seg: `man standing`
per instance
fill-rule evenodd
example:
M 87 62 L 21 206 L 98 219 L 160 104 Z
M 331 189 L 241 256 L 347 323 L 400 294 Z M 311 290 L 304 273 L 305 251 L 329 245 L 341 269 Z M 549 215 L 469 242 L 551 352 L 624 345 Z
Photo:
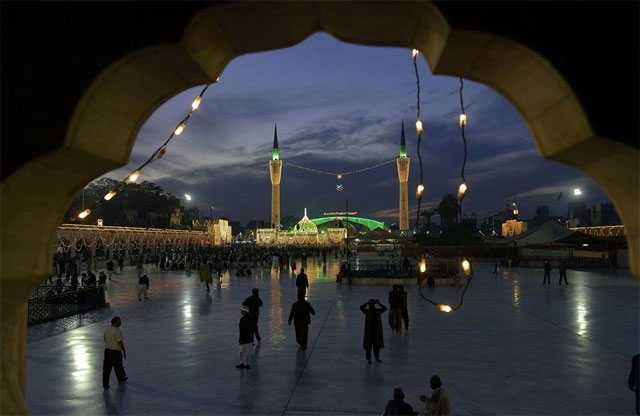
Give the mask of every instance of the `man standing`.
M 544 267 L 544 273 L 543 286 L 548 281 L 549 285 L 550 283 L 550 273 L 552 268 L 550 263 L 549 260 L 545 260 Z
M 628 382 L 628 386 L 630 390 L 635 392 L 636 406 L 636 413 L 640 416 L 640 354 L 637 354 L 632 357 L 632 368 L 629 375 Z
M 566 275 L 566 261 L 564 260 L 562 260 L 559 265 L 559 277 L 560 275 L 559 286 L 560 284 L 561 286 L 563 277 L 564 277 L 565 284 L 568 285 L 568 283 Z
M 293 319 L 296 335 L 296 339 L 299 345 L 301 351 L 306 351 L 308 338 L 308 327 L 310 324 L 310 314 L 315 315 L 315 312 L 309 302 L 305 301 L 305 297 L 304 293 L 298 292 L 298 301 L 293 304 L 290 313 L 288 320 L 290 326 Z
M 371 352 L 372 348 L 377 362 L 382 362 L 379 358 L 379 352 L 380 348 L 384 348 L 384 343 L 383 330 L 381 320 L 381 314 L 385 312 L 388 309 L 376 299 L 369 299 L 368 302 L 360 306 L 360 310 L 366 315 L 363 343 L 363 347 L 366 351 L 366 358 L 369 364 L 371 364 Z M 380 308 L 376 308 L 376 304 L 381 306 Z
M 390 305 L 389 318 L 389 323 L 393 333 L 395 331 L 400 332 L 401 327 L 402 325 L 401 321 L 402 317 L 401 310 L 401 300 L 400 295 L 398 291 L 398 285 L 393 285 L 393 290 L 389 292 L 388 300 Z
M 210 289 L 209 283 L 212 282 L 212 274 L 210 265 L 208 264 L 208 260 L 204 257 L 200 266 L 199 270 L 200 278 L 201 282 L 205 282 L 206 283 L 207 293 L 208 291 L 209 293 Z
M 420 400 L 423 404 L 424 408 L 420 415 L 435 415 L 439 416 L 452 415 L 451 400 L 449 393 L 442 387 L 442 382 L 439 376 L 433 375 L 430 379 L 430 387 L 432 390 L 432 394 L 430 398 L 423 395 L 420 396 Z
M 307 288 L 309 287 L 309 284 L 307 276 L 304 271 L 304 268 L 301 268 L 299 273 L 296 279 L 296 285 L 298 290 L 298 294 L 302 293 L 304 297 L 305 294 L 306 295 Z
M 143 274 L 139 279 L 138 291 L 137 292 L 138 296 L 138 300 L 141 301 L 141 296 L 144 295 L 144 300 L 148 299 L 147 292 L 149 288 L 149 279 L 146 274 Z
M 249 312 L 248 306 L 242 306 L 241 311 L 242 316 L 239 323 L 239 330 L 240 334 L 239 339 L 239 343 L 240 357 L 242 362 L 235 367 L 237 368 L 243 368 L 250 369 L 251 358 L 253 353 L 254 327 L 254 317 Z
M 403 392 L 401 388 L 395 388 L 394 390 L 393 399 L 389 401 L 382 416 L 401 415 L 413 415 L 417 414 L 409 404 L 404 402 L 405 397 Z
M 242 305 L 247 306 L 249 313 L 254 317 L 255 321 L 255 335 L 256 339 L 260 344 L 261 340 L 261 337 L 258 330 L 259 310 L 263 303 L 259 296 L 259 290 L 255 287 L 252 291 L 252 295 L 246 298 Z
M 408 312 L 408 292 L 404 290 L 404 286 L 399 284 L 398 289 L 400 295 L 401 303 L 401 309 L 402 319 L 404 322 L 405 329 L 408 330 L 409 319 Z M 402 324 L 402 322 L 399 323 Z
M 105 349 L 103 365 L 103 385 L 104 389 L 109 389 L 109 381 L 112 368 L 114 368 L 119 383 L 123 383 L 127 381 L 128 378 L 123 367 L 123 355 L 126 360 L 126 352 L 122 338 L 122 334 L 119 328 L 122 324 L 120 317 L 116 316 L 111 321 L 111 325 L 104 333 L 103 337 L 105 344 Z
M 496 275 L 498 274 L 498 261 L 495 261 L 494 265 L 494 269 L 493 274 Z
M 112 278 L 113 272 L 115 268 L 115 265 L 112 260 L 109 260 L 106 265 L 107 269 L 107 275 L 109 280 L 113 280 L 110 278 Z

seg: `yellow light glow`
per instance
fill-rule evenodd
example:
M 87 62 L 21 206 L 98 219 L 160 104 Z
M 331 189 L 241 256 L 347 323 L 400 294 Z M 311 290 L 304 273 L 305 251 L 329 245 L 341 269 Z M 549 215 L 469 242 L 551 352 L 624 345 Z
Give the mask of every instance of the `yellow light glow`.
M 217 77 L 216 82 L 219 82 L 220 78 L 221 77 Z
M 518 215 L 519 211 L 518 209 L 514 209 L 513 212 L 514 215 Z
M 338 174 L 337 177 L 337 179 L 342 179 L 342 174 Z
M 424 190 L 424 186 L 423 184 L 419 184 L 417 187 L 416 193 L 416 197 L 419 198 L 421 198 L 422 195 Z
M 461 263 L 463 270 L 466 275 L 470 275 L 471 271 L 471 265 L 469 261 L 467 259 L 463 259 L 462 263 Z
M 104 197 L 104 199 L 108 201 L 109 200 L 113 198 L 116 194 L 116 192 L 114 191 L 109 191 Z
M 467 119 L 466 114 L 462 113 L 461 115 L 460 113 L 459 123 L 460 121 L 460 127 L 466 126 L 467 122 Z
M 467 183 L 463 183 L 461 184 L 460 184 L 458 192 L 458 198 L 462 198 L 465 194 L 468 188 L 466 184 Z
M 175 135 L 179 135 L 183 132 L 186 127 L 187 126 L 183 123 L 182 123 L 175 129 L 174 133 Z
M 448 305 L 441 304 L 437 305 L 437 307 L 440 311 L 448 313 L 452 311 L 452 308 Z
M 412 59 L 414 59 L 414 60 L 418 57 L 419 53 L 419 50 L 415 49 L 413 49 L 412 52 Z
M 85 209 L 85 210 L 81 212 L 78 216 L 81 219 L 83 219 L 87 217 L 91 212 L 91 210 L 89 209 Z
M 426 272 L 426 260 L 424 257 L 420 259 L 419 268 L 420 272 L 422 273 Z
M 193 110 L 196 110 L 199 106 L 202 100 L 201 96 L 199 96 L 193 101 L 192 106 L 191 104 Z
M 423 130 L 423 126 L 421 121 L 418 119 L 415 124 L 416 126 L 417 132 L 418 134 L 422 134 Z
M 129 181 L 133 183 L 134 182 L 139 178 L 140 174 L 140 170 L 137 170 L 132 173 L 131 173 L 129 177 Z
M 159 159 L 163 157 L 166 152 L 166 148 L 162 148 L 162 150 L 161 148 L 157 155 L 157 159 Z

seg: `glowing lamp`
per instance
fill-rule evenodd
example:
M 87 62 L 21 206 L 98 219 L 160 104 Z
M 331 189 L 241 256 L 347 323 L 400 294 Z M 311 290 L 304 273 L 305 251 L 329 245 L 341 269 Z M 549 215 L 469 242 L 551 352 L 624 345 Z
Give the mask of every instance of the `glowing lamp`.
M 134 182 L 139 178 L 140 174 L 140 170 L 137 170 L 130 174 L 129 178 L 129 181 L 133 183 Z
M 174 133 L 175 135 L 179 135 L 183 132 L 186 127 L 187 126 L 183 123 L 182 123 L 175 129 Z
M 78 216 L 81 219 L 83 219 L 87 217 L 91 212 L 91 210 L 89 209 L 85 209 L 85 210 L 81 212 Z
M 191 105 L 193 110 L 196 110 L 199 106 L 202 100 L 202 98 L 203 97 L 199 96 L 193 101 L 192 105 Z
M 513 212 L 514 215 L 518 215 L 519 211 L 518 209 L 514 209 Z
M 109 191 L 104 197 L 104 199 L 108 201 L 109 200 L 113 198 L 116 194 L 116 192 L 114 191 Z
M 574 195 L 577 196 L 581 195 L 582 193 L 580 188 L 576 188 L 575 190 L 574 188 Z
M 422 258 L 421 259 L 419 265 L 419 269 L 421 273 L 427 272 L 426 271 L 426 261 L 424 257 Z
M 440 311 L 448 313 L 452 311 L 452 310 L 451 306 L 442 304 L 438 304 L 437 307 Z
M 414 59 L 414 60 L 418 57 L 419 53 L 419 50 L 417 49 L 413 49 L 412 52 L 412 59 Z
M 462 198 L 465 194 L 468 188 L 466 184 L 464 182 L 460 184 L 458 192 L 458 198 Z
M 424 190 L 424 186 L 423 184 L 419 184 L 417 187 L 416 196 L 417 198 L 421 198 L 422 195 Z
M 466 126 L 467 122 L 467 119 L 466 114 L 462 113 L 459 118 L 460 127 Z
M 421 121 L 418 119 L 415 124 L 416 126 L 417 132 L 419 135 L 422 134 L 423 130 L 423 126 Z
M 466 259 L 463 259 L 462 263 L 461 263 L 463 270 L 466 275 L 470 275 L 471 273 L 471 266 L 470 262 Z
M 342 174 L 338 174 L 337 177 L 337 179 L 342 179 Z
M 220 78 L 219 75 L 216 80 L 216 82 L 219 82 Z

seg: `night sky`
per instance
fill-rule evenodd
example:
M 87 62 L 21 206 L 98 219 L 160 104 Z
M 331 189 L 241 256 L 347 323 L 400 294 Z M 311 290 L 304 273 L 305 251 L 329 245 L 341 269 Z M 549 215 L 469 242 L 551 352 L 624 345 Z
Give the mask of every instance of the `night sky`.
M 193 197 L 192 203 L 209 215 L 208 205 L 215 206 L 214 217 L 224 216 L 244 223 L 252 219 L 269 219 L 271 190 L 268 167 L 273 139 L 274 123 L 278 125 L 280 159 L 313 168 L 336 172 L 349 171 L 386 161 L 398 157 L 401 123 L 404 118 L 408 153 L 411 158 L 409 189 L 410 218 L 415 218 L 415 189 L 418 183 L 419 167 L 416 151 L 416 85 L 410 49 L 368 47 L 343 43 L 322 32 L 291 48 L 242 56 L 233 60 L 223 72 L 219 83 L 212 85 L 183 133 L 172 141 L 165 156 L 144 169 L 140 180 L 151 180 L 178 196 L 188 193 Z M 464 205 L 464 214 L 476 213 L 479 219 L 496 213 L 516 199 L 520 209 L 520 218 L 532 218 L 536 205 L 550 205 L 553 215 L 565 215 L 568 202 L 576 200 L 571 191 L 576 187 L 582 188 L 582 199 L 589 204 L 609 201 L 603 191 L 587 176 L 567 166 L 540 158 L 528 129 L 515 109 L 496 92 L 478 83 L 466 81 L 463 92 L 467 117 L 468 161 L 466 175 L 469 188 Z M 323 211 L 344 210 L 346 199 L 359 216 L 379 219 L 390 225 L 397 221 L 398 193 L 396 162 L 366 173 L 346 176 L 341 180 L 284 165 L 281 186 L 281 214 L 301 217 L 305 206 L 311 218 L 322 216 Z M 434 208 L 445 193 L 457 193 L 463 148 L 458 121 L 460 110 L 457 78 L 432 74 L 421 55 L 418 64 L 421 81 L 421 118 L 425 127 L 422 144 L 425 184 L 424 208 Z M 187 112 L 202 86 L 186 91 L 170 99 L 151 116 L 140 131 L 128 165 L 103 176 L 122 179 L 153 152 L 166 138 Z M 345 186 L 342 192 L 335 191 L 337 183 Z M 558 203 L 555 198 L 561 191 L 564 196 Z

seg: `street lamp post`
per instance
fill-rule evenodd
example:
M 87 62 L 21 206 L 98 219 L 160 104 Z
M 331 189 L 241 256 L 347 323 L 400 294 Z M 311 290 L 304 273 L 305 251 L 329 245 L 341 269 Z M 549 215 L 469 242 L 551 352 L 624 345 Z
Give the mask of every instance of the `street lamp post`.
M 185 205 L 186 203 L 185 212 L 185 225 L 186 225 L 190 228 L 188 220 L 189 201 L 191 200 L 191 196 L 189 194 L 185 194 Z
M 213 221 L 213 214 L 214 206 L 209 206 L 210 212 L 211 221 Z

